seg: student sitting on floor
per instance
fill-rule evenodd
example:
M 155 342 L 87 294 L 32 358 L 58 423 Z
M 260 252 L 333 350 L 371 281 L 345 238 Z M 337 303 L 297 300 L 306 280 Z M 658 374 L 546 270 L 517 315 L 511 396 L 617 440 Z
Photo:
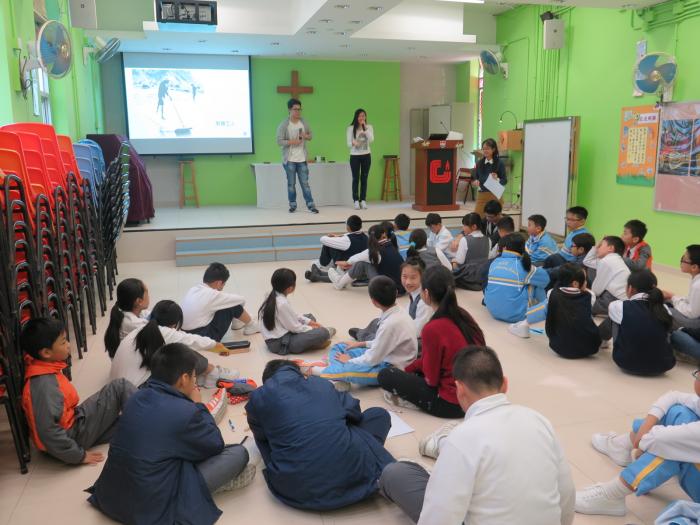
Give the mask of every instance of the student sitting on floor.
M 25 413 L 31 437 L 38 449 L 68 464 L 97 464 L 105 458 L 102 453 L 87 450 L 95 445 L 109 442 L 113 436 L 121 412 L 128 399 L 137 390 L 134 385 L 123 379 L 112 381 L 79 405 L 78 393 L 63 372 L 67 366 L 66 361 L 70 356 L 70 347 L 63 324 L 57 320 L 46 318 L 35 318 L 28 321 L 21 332 L 20 345 L 26 356 L 25 381 L 22 396 L 22 407 Z
M 271 279 L 272 291 L 263 303 L 259 311 L 259 320 L 262 335 L 270 352 L 280 355 L 297 354 L 309 350 L 325 348 L 335 333 L 335 329 L 322 327 L 311 314 L 299 315 L 294 311 L 287 298 L 289 294 L 294 292 L 296 285 L 296 274 L 291 269 L 281 268 L 274 271 Z
M 618 366 L 628 372 L 640 375 L 656 375 L 661 374 L 675 366 L 675 359 L 669 341 L 669 335 L 672 324 L 671 315 L 663 301 L 663 294 L 657 287 L 657 279 L 650 270 L 637 270 L 629 275 L 626 290 L 627 300 L 619 300 L 611 302 L 608 309 L 608 318 L 599 325 L 600 334 L 607 348 L 611 339 L 613 340 L 613 359 Z
M 116 290 L 117 300 L 111 310 L 109 324 L 104 336 L 104 345 L 111 360 L 114 356 L 121 340 L 133 330 L 144 326 L 148 321 L 150 313 L 148 309 L 150 300 L 148 290 L 144 283 L 140 279 L 128 278 L 119 283 Z
M 450 244 L 453 239 L 452 233 L 442 223 L 442 219 L 440 215 L 436 213 L 428 213 L 425 219 L 425 224 L 428 228 L 430 232 L 428 236 L 427 246 L 442 250 L 446 257 L 450 260 L 454 257 L 454 253 L 450 248 Z
M 608 236 L 603 238 L 596 248 L 596 269 L 595 278 L 592 283 L 591 288 L 596 297 L 596 301 L 593 307 L 593 315 L 607 315 L 608 307 L 612 301 L 626 299 L 627 282 L 630 272 L 622 257 L 624 244 L 621 238 L 614 236 Z
M 452 368 L 454 358 L 458 352 L 469 345 L 485 345 L 484 333 L 469 313 L 458 305 L 453 276 L 447 269 L 435 267 L 426 271 L 423 281 L 423 300 L 433 311 L 432 319 L 424 326 L 422 333 L 422 356 L 406 367 L 405 371 L 392 367 L 381 370 L 378 377 L 379 386 L 385 390 L 384 397 L 387 402 L 396 406 L 407 408 L 417 408 L 437 417 L 448 418 L 461 418 L 465 416 L 458 402 Z
M 681 354 L 683 354 L 696 363 L 700 363 L 700 327 L 698 328 L 680 328 L 672 332 L 670 341 L 673 349 Z
M 582 233 L 590 233 L 585 226 L 587 220 L 588 212 L 583 206 L 575 206 L 568 209 L 566 213 L 566 227 L 569 232 L 565 238 L 564 242 L 558 252 L 548 257 L 543 264 L 543 268 L 554 268 L 568 262 L 579 262 L 571 251 L 572 241 L 575 236 Z
M 231 381 L 239 376 L 238 371 L 212 365 L 200 352 L 209 350 L 218 351 L 226 351 L 225 347 L 213 339 L 181 331 L 183 316 L 181 308 L 174 301 L 162 300 L 157 303 L 152 311 L 150 321 L 140 329 L 134 330 L 122 340 L 111 363 L 110 380 L 124 378 L 138 387 L 151 377 L 151 361 L 155 352 L 165 344 L 182 343 L 196 351 L 198 384 L 206 388 L 215 388 L 218 380 Z
M 542 266 L 547 258 L 557 252 L 558 248 L 555 240 L 545 231 L 547 220 L 543 215 L 536 214 L 528 217 L 527 233 L 529 237 L 526 243 L 526 250 L 534 266 Z
M 394 234 L 397 240 L 399 251 L 403 259 L 406 259 L 409 242 L 410 242 L 409 237 L 411 232 L 407 231 L 410 225 L 410 218 L 405 213 L 399 213 L 394 219 L 393 226 L 394 224 Z
M 400 270 L 403 260 L 398 251 L 391 223 L 385 222 L 378 225 L 374 225 L 368 230 L 369 238 L 368 249 L 351 257 L 346 261 L 339 261 L 337 266 L 341 270 L 329 268 L 328 276 L 336 289 L 341 290 L 351 284 L 356 280 L 370 280 L 376 276 L 383 275 L 392 279 L 396 284 L 401 295 L 405 294 L 400 277 Z
M 422 259 L 415 257 L 409 257 L 401 268 L 401 281 L 409 297 L 408 313 L 414 321 L 420 349 L 420 339 L 422 330 L 425 325 L 431 318 L 433 311 L 422 299 L 422 276 L 426 269 Z M 379 317 L 372 320 L 366 328 L 350 328 L 349 335 L 358 341 L 367 341 L 375 338 L 379 322 Z M 423 232 L 423 230 L 415 230 Z
M 243 487 L 253 480 L 256 466 L 249 463 L 249 452 L 241 445 L 225 445 L 219 428 L 203 403 L 196 382 L 197 354 L 183 344 L 175 343 L 164 346 L 151 357 L 152 375 L 146 384 L 129 400 L 111 444 L 106 465 L 91 490 L 90 503 L 112 519 L 128 524 L 214 524 L 222 514 L 212 500 L 212 493 Z
M 462 220 L 463 229 L 463 233 L 457 236 L 451 243 L 451 250 L 456 253 L 451 265 L 456 268 L 462 265 L 473 263 L 483 262 L 487 260 L 491 247 L 489 238 L 485 236 L 483 232 L 484 226 L 480 215 L 473 212 L 465 215 Z
M 230 276 L 228 269 L 221 263 L 215 262 L 210 264 L 204 274 L 202 283 L 190 288 L 182 302 L 182 308 L 184 315 L 183 330 L 194 334 L 212 338 L 217 341 L 221 341 L 230 328 L 243 328 L 243 335 L 251 335 L 259 332 L 258 324 L 243 307 L 245 300 L 242 296 L 222 291 Z
M 696 370 L 692 373 L 694 380 L 694 393 L 671 391 L 664 394 L 652 405 L 645 419 L 634 419 L 631 433 L 617 434 L 613 432 L 594 434 L 592 438 L 593 448 L 610 458 L 614 463 L 625 468 L 620 474 L 609 481 L 591 486 L 576 493 L 576 512 L 587 514 L 622 516 L 626 515 L 625 497 L 633 493 L 640 496 L 648 493 L 674 477 L 678 477 L 680 486 L 693 501 L 700 502 L 700 471 L 697 466 L 700 462 L 700 371 Z
M 557 354 L 568 359 L 575 359 L 589 356 L 597 353 L 601 345 L 601 339 L 598 328 L 592 318 L 592 304 L 595 300 L 595 296 L 586 288 L 586 275 L 582 267 L 573 263 L 566 263 L 558 268 L 558 285 L 549 292 L 545 329 L 549 342 L 549 347 Z
M 402 370 L 417 358 L 417 340 L 414 322 L 406 311 L 396 304 L 397 290 L 393 280 L 385 276 L 377 276 L 369 282 L 369 294 L 372 304 L 381 311 L 375 338 L 369 341 L 347 342 L 334 345 L 329 354 L 327 363 L 300 363 L 305 372 L 328 379 L 341 382 L 337 385 L 340 389 L 349 387 L 348 383 L 376 386 L 378 373 L 383 369 L 392 365 Z
M 632 271 L 646 268 L 651 270 L 652 266 L 652 253 L 650 245 L 644 241 L 647 231 L 647 227 L 642 221 L 634 219 L 627 222 L 624 226 L 623 233 L 621 237 L 625 245 L 625 250 L 623 254 L 623 258 L 628 266 Z
M 416 229 L 411 232 L 409 239 L 409 247 L 407 253 L 407 258 L 420 258 L 423 262 L 426 269 L 435 266 L 442 266 L 451 270 L 452 266 L 443 251 L 438 249 L 433 246 L 427 247 L 427 235 L 424 229 Z
M 485 235 L 489 238 L 492 247 L 498 244 L 498 242 L 501 237 L 498 226 L 499 221 L 505 216 L 502 213 L 502 204 L 497 200 L 491 200 L 486 203 L 484 209 L 485 228 L 484 229 Z
M 346 227 L 347 233 L 342 235 L 332 234 L 324 235 L 319 239 L 322 245 L 321 252 L 319 259 L 311 265 L 311 270 L 305 272 L 305 278 L 312 282 L 330 282 L 325 271 L 337 261 L 345 261 L 352 256 L 363 251 L 367 248 L 367 236 L 362 230 L 362 219 L 356 215 L 351 215 L 346 222 Z
M 571 263 L 582 265 L 586 272 L 587 284 L 589 288 L 595 276 L 597 264 L 596 247 L 595 238 L 589 233 L 581 233 L 573 236 L 570 250 L 575 259 Z M 557 286 L 558 272 L 559 267 L 545 269 L 550 277 L 550 283 L 549 288 L 553 288 Z
M 508 235 L 515 232 L 515 226 L 513 218 L 509 216 L 502 216 L 496 224 L 496 229 L 498 237 L 496 242 L 491 244 L 491 249 L 488 258 L 491 260 L 500 255 L 499 245 L 501 240 Z M 487 227 L 488 229 L 488 222 Z
M 680 261 L 680 268 L 683 273 L 688 273 L 691 277 L 689 292 L 687 297 L 675 295 L 671 292 L 667 291 L 663 292 L 665 301 L 672 303 L 671 313 L 674 321 L 674 328 L 686 327 L 691 328 L 700 328 L 700 244 L 688 245 Z
M 347 393 L 335 391 L 331 383 L 316 377 L 304 377 L 295 362 L 281 360 L 268 361 L 262 376 L 263 385 L 251 393 L 245 408 L 248 422 L 266 467 L 263 471 L 269 490 L 282 502 L 296 508 L 318 511 L 340 508 L 364 500 L 377 492 L 377 480 L 384 467 L 395 460 L 383 446 L 391 426 L 389 413 L 384 409 L 375 407 L 362 411 L 358 400 Z
M 549 281 L 548 273 L 541 268 L 533 267 L 525 250 L 525 239 L 518 233 L 513 233 L 503 239 L 504 246 L 501 256 L 495 259 L 489 270 L 488 283 L 484 297 L 486 307 L 495 319 L 513 323 L 526 319 L 530 324 L 545 320 L 546 308 L 546 297 L 545 288 Z
M 453 363 L 457 399 L 466 415 L 464 419 L 447 424 L 420 442 L 420 453 L 438 459 L 430 474 L 418 463 L 407 460 L 388 465 L 378 481 L 381 493 L 400 507 L 412 521 L 424 525 L 466 524 L 471 525 L 572 525 L 575 491 L 569 466 L 550 422 L 534 410 L 510 403 L 506 395 L 508 383 L 496 353 L 488 347 L 470 346 L 459 352 Z

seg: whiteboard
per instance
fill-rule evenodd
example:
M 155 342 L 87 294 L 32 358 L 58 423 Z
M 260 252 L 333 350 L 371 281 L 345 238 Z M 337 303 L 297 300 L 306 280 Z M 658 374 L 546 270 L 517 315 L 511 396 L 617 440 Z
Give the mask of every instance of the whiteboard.
M 571 207 L 575 198 L 576 152 L 578 133 L 578 117 L 524 122 L 524 141 L 521 224 L 527 224 L 527 217 L 534 214 L 542 214 L 547 220 L 547 231 L 553 234 L 564 236 L 566 232 L 565 214 L 567 208 Z

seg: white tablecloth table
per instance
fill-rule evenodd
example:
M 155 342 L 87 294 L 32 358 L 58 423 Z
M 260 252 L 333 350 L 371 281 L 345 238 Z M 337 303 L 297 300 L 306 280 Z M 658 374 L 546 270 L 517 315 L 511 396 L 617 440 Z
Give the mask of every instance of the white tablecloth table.
M 351 186 L 352 178 L 349 163 L 309 163 L 309 183 L 316 206 L 341 205 L 353 206 Z M 253 163 L 251 167 L 256 180 L 257 208 L 274 209 L 285 209 L 289 206 L 287 194 L 287 181 L 285 172 L 281 163 Z M 298 207 L 304 207 L 305 203 L 299 182 L 297 181 L 297 203 Z

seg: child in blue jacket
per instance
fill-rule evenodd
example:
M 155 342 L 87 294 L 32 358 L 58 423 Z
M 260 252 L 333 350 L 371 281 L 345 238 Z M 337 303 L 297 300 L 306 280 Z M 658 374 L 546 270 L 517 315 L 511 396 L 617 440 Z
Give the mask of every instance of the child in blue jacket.
M 549 282 L 549 276 L 543 269 L 532 266 L 530 258 L 525 251 L 525 239 L 518 233 L 511 233 L 503 241 L 503 250 L 501 256 L 495 260 L 490 267 L 484 301 L 486 306 L 493 317 L 506 322 L 513 323 L 527 319 L 529 323 L 536 323 L 544 320 L 546 316 L 546 295 L 545 288 Z
M 542 266 L 547 257 L 558 252 L 558 248 L 556 241 L 545 231 L 547 220 L 543 215 L 536 214 L 528 217 L 527 232 L 529 236 L 526 245 L 526 251 L 535 266 Z

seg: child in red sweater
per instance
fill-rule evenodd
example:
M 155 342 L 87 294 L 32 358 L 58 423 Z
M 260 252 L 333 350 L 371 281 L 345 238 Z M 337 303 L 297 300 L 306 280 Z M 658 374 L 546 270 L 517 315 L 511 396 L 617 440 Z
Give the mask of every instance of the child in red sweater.
M 384 397 L 387 402 L 396 406 L 420 409 L 432 415 L 443 418 L 461 418 L 465 416 L 457 400 L 455 380 L 452 374 L 452 366 L 454 358 L 460 350 L 470 345 L 485 345 L 485 340 L 482 330 L 467 311 L 459 307 L 455 292 L 455 283 L 452 273 L 441 265 L 427 269 L 423 276 L 422 300 L 433 309 L 434 313 L 431 319 L 422 329 L 422 355 L 403 370 L 393 367 L 384 368 L 378 375 L 379 385 L 385 390 Z

